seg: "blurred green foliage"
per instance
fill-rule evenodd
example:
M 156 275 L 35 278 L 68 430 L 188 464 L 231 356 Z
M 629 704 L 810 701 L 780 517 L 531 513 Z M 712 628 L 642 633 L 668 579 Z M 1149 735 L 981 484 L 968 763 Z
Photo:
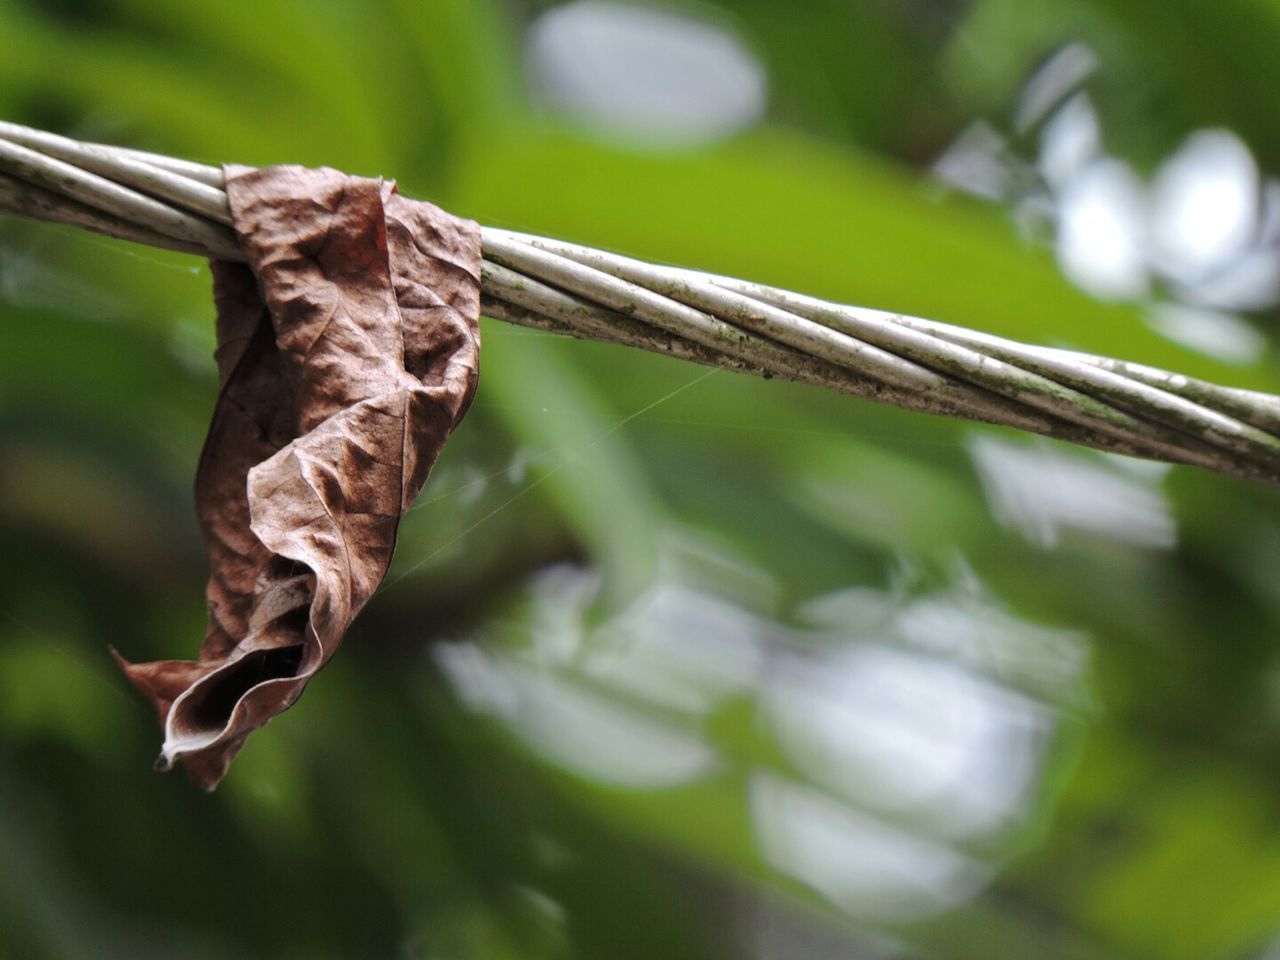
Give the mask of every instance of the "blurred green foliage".
M 1184 469 L 1154 475 L 1054 445 L 485 322 L 480 395 L 402 531 L 396 567 L 336 661 L 297 707 L 252 740 L 215 796 L 146 769 L 157 725 L 105 656 L 111 643 L 136 660 L 193 654 L 203 631 L 203 563 L 188 492 L 214 390 L 208 268 L 185 258 L 43 225 L 4 222 L 0 227 L 0 949 L 2 957 L 952 957 L 1261 957 L 1280 930 L 1280 577 L 1280 515 L 1274 493 Z M 1022 239 L 1003 206 L 940 193 L 926 167 L 976 117 L 1005 125 L 1027 77 L 1064 42 L 1088 43 L 1100 65 L 1089 83 L 1111 148 L 1147 170 L 1203 125 L 1234 128 L 1268 172 L 1280 166 L 1280 121 L 1267 95 L 1280 79 L 1280 8 L 1269 0 L 1016 2 L 730 0 L 690 10 L 738 29 L 770 78 L 770 113 L 753 129 L 709 147 L 647 150 L 608 143 L 532 104 L 524 88 L 520 40 L 530 20 L 556 4 L 531 0 L 335 0 L 156 5 L 145 0 L 0 0 L 0 116 L 47 129 L 217 162 L 300 162 L 397 177 L 404 191 L 482 220 L 1046 343 L 1061 343 L 1280 393 L 1273 348 L 1251 365 L 1227 365 L 1158 336 L 1135 304 L 1097 302 L 1064 280 L 1045 246 Z M 1085 515 L 1112 504 L 1110 527 L 1065 521 L 1036 535 L 994 492 L 980 450 L 1001 470 L 1036 466 L 1086 478 L 1053 496 Z M 941 777 L 927 742 L 849 759 L 882 697 L 918 729 L 974 730 L 974 776 Z M 850 730 L 850 743 L 812 740 L 817 714 Z M 1007 808 L 981 807 L 979 774 L 1008 792 Z M 839 677 L 908 678 L 904 689 L 838 684 Z M 993 817 L 981 830 L 948 818 L 969 803 Z M 909 802 L 902 782 L 943 784 Z M 1275 310 L 1253 319 L 1273 340 Z

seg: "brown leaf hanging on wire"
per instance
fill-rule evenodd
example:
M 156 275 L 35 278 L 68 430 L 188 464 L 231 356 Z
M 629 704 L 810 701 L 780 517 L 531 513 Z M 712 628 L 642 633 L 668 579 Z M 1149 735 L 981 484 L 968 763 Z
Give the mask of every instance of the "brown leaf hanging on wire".
M 211 620 L 197 660 L 120 665 L 160 712 L 166 738 L 157 765 L 165 770 L 181 759 L 194 782 L 213 790 L 250 733 L 295 702 L 312 676 L 333 655 L 349 625 L 386 575 L 400 518 L 418 494 L 448 435 L 466 412 L 477 378 L 480 263 L 480 229 L 429 204 L 400 198 L 393 184 L 286 165 L 263 169 L 227 168 L 227 188 L 237 232 L 250 267 L 214 261 L 220 394 L 197 474 L 196 500 L 212 571 L 207 591 Z

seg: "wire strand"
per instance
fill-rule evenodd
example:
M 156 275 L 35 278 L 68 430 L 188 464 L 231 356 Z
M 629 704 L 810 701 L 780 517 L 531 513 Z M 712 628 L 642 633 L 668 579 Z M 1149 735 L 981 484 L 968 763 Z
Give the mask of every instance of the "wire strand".
M 925 413 L 1007 426 L 1101 450 L 1154 460 L 1193 465 L 1252 481 L 1280 487 L 1280 397 L 1213 384 L 1139 364 L 1017 342 L 943 323 L 841 304 L 738 279 L 644 262 L 565 241 L 482 227 L 482 312 L 496 320 L 553 333 L 608 342 L 753 375 L 788 379 Z M 234 232 L 220 168 L 110 145 L 87 143 L 0 120 L 0 213 L 64 224 L 139 243 L 226 260 L 243 260 Z

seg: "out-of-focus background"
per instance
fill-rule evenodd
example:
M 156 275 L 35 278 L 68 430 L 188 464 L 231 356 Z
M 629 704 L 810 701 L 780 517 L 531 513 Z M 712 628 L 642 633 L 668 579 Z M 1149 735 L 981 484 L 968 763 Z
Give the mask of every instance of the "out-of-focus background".
M 215 393 L 208 266 L 195 260 L 40 224 L 0 226 L 0 950 L 4 958 L 713 958 L 1280 958 L 1280 502 L 1274 492 L 1187 469 L 1169 469 L 485 321 L 480 394 L 403 528 L 394 573 L 300 705 L 255 736 L 216 795 L 148 769 L 160 738 L 155 718 L 108 662 L 107 643 L 134 660 L 193 655 L 203 633 L 203 568 L 190 481 Z M 300 162 L 397 177 L 403 191 L 473 218 L 1043 343 L 1069 345 L 1240 386 L 1280 392 L 1275 346 L 1280 288 L 1280 6 L 1272 0 L 721 0 L 693 3 L 608 0 L 217 0 L 1 0 L 0 116 L 56 131 L 216 162 Z

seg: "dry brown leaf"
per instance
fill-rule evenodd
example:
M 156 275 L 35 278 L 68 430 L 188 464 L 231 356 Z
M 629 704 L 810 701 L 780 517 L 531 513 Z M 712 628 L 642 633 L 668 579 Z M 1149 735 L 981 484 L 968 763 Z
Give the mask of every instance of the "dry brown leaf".
M 197 474 L 196 500 L 212 571 L 207 591 L 211 620 L 197 660 L 120 664 L 134 684 L 156 703 L 166 735 L 157 766 L 165 770 L 181 759 L 195 783 L 213 790 L 250 733 L 295 702 L 314 673 L 333 655 L 352 620 L 378 587 L 391 561 L 399 519 L 415 498 L 448 435 L 466 412 L 477 380 L 480 244 L 478 225 L 398 195 L 393 184 L 343 175 L 334 170 L 285 166 L 262 169 L 227 168 L 227 185 L 237 233 L 250 266 L 213 262 L 221 390 Z

